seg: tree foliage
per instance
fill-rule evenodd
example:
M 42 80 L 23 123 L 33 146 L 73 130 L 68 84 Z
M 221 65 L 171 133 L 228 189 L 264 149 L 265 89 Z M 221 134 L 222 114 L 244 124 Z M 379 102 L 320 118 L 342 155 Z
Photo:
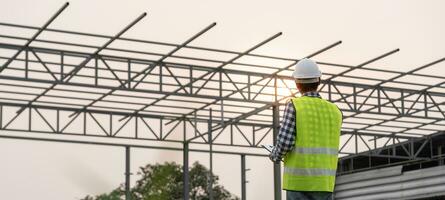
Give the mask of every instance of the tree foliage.
M 183 193 L 183 171 L 182 166 L 172 162 L 166 162 L 163 164 L 148 164 L 140 169 L 138 173 L 141 177 L 131 189 L 131 194 L 132 200 L 177 200 L 182 199 Z M 195 162 L 190 169 L 189 173 L 190 177 L 190 187 L 189 191 L 190 199 L 195 200 L 209 200 L 209 170 L 197 162 Z M 125 194 L 124 185 L 121 185 L 109 193 L 93 196 L 88 195 L 81 200 L 118 200 L 125 199 Z M 223 200 L 238 200 L 239 198 L 233 195 L 222 186 L 218 184 L 219 177 L 214 175 L 213 176 L 213 188 L 212 188 L 214 199 Z

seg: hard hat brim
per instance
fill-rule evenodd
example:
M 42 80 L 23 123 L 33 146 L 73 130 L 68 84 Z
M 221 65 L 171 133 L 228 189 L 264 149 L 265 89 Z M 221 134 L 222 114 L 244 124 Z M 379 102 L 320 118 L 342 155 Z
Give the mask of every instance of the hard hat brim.
M 322 74 L 320 73 L 322 72 L 320 72 L 316 74 L 303 76 L 297 73 L 299 72 L 295 71 L 292 74 L 292 76 L 296 79 L 303 79 L 316 78 L 320 78 Z
M 298 83 L 316 83 L 320 81 L 320 78 L 305 78 L 303 79 L 296 79 L 295 82 Z

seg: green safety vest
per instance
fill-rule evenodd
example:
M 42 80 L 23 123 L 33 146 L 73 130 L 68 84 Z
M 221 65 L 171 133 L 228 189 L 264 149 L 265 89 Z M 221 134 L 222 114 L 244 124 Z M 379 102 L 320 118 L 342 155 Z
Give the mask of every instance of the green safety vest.
M 297 98 L 292 98 L 292 102 L 296 111 L 296 133 L 297 135 L 294 148 L 284 156 L 283 189 L 287 190 L 302 191 L 319 191 L 332 192 L 334 188 L 338 158 L 339 139 L 341 130 L 342 118 L 341 112 L 336 105 L 324 99 L 313 97 L 304 96 Z

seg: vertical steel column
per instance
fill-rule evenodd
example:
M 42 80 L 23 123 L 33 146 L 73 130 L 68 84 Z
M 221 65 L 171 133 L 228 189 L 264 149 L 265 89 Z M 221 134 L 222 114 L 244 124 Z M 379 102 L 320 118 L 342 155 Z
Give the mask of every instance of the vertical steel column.
M 162 65 L 161 63 L 159 66 L 159 91 L 162 92 L 163 90 L 163 86 L 162 88 L 163 82 L 163 75 L 162 68 L 163 70 Z
M 251 100 L 251 77 L 252 76 L 248 75 L 248 80 L 247 78 L 248 81 L 247 88 L 248 92 L 247 90 L 248 94 L 248 100 Z
M 353 107 L 356 112 L 357 110 L 357 94 L 356 87 L 357 86 L 353 85 Z
M 208 131 L 209 152 L 210 169 L 209 176 L 209 199 L 212 200 L 213 200 L 213 154 L 213 149 L 212 142 L 213 144 L 212 133 L 212 108 L 210 108 L 209 112 Z
M 186 122 L 184 119 L 183 130 L 183 175 L 183 200 L 189 200 L 189 144 L 187 141 L 187 129 Z M 196 133 L 196 126 L 195 128 L 195 135 Z M 192 72 L 190 69 L 190 73 Z M 196 118 L 195 121 L 196 123 Z
M 32 107 L 29 107 L 28 120 L 29 122 L 28 127 L 28 131 L 31 131 L 32 129 Z
M 59 133 L 60 129 L 60 111 L 58 108 L 56 111 L 56 133 Z
M 183 199 L 185 200 L 189 200 L 189 144 L 186 140 L 183 144 Z
M 98 76 L 99 76 L 98 72 L 99 74 L 98 69 L 98 61 L 97 56 L 94 60 L 95 68 L 94 67 L 95 73 L 94 78 L 95 82 L 95 86 L 99 85 L 98 84 Z
M 277 200 L 281 200 L 281 174 L 280 163 L 274 163 L 273 172 L 274 170 L 274 199 Z M 278 134 L 279 128 L 279 108 L 278 104 L 274 104 L 276 105 L 273 105 L 273 144 L 276 145 L 276 138 Z
M 353 158 L 351 158 L 349 164 L 349 170 L 352 171 L 354 170 L 354 162 Z
M 225 100 L 221 99 L 220 111 L 221 121 L 221 126 L 224 126 L 224 101 Z M 222 88 L 223 90 L 222 81 L 222 73 L 223 72 L 219 71 L 219 97 L 222 97 Z
M 60 65 L 60 80 L 61 82 L 64 78 L 64 53 L 62 50 L 60 56 L 61 56 L 60 59 L 61 64 Z
M 355 145 L 355 154 L 358 154 L 358 134 L 356 131 L 354 134 L 355 141 L 354 139 Z
M 130 187 L 130 174 L 131 176 L 130 169 L 130 148 L 131 147 L 127 146 L 125 148 L 126 155 L 125 156 L 125 199 L 127 200 L 131 200 Z
M 129 58 L 127 62 L 128 66 L 127 65 L 128 70 L 128 74 L 127 72 L 128 78 L 127 76 L 128 84 L 128 88 L 131 88 L 131 61 Z
M 194 129 L 194 135 L 196 138 L 197 134 L 197 125 L 198 127 L 197 123 L 198 125 L 197 120 L 197 112 L 194 112 L 194 127 L 193 125 Z
M 241 154 L 241 200 L 246 200 L 246 172 L 245 155 L 243 154 Z
M 401 104 L 401 114 L 404 115 L 405 115 L 405 110 L 404 106 L 405 108 L 404 101 L 404 90 L 401 90 L 401 98 L 400 96 Z
M 424 97 L 424 111 L 425 115 L 424 113 L 425 118 L 428 118 L 428 106 L 427 97 L 427 93 L 425 90 Z
M 138 118 L 136 115 L 135 120 L 135 138 L 138 139 L 138 132 L 139 134 L 138 128 L 139 130 L 138 123 Z
M 3 122 L 2 124 L 3 118 L 3 105 L 0 105 L 0 129 L 4 128 L 3 127 Z
M 331 81 L 329 81 L 327 82 L 328 86 L 328 100 L 331 101 L 332 101 L 332 87 L 331 89 L 332 84 Z
M 84 111 L 83 114 L 83 135 L 86 135 L 87 123 L 87 118 L 86 111 Z
M 381 88 L 379 87 L 377 87 L 376 91 L 377 89 L 377 99 L 378 103 L 377 101 L 378 107 L 378 113 L 381 113 L 381 105 L 382 107 L 381 102 L 381 96 L 380 92 Z
M 193 69 L 191 66 L 189 69 L 189 76 L 190 76 L 189 80 L 190 84 L 190 88 L 189 88 L 190 90 L 190 94 L 193 94 Z
M 27 49 L 25 52 L 25 78 L 28 79 L 29 63 L 29 52 Z
M 109 130 L 110 128 L 109 132 L 109 136 L 112 137 L 113 135 L 113 114 L 110 113 L 109 116 L 110 123 L 109 126 Z

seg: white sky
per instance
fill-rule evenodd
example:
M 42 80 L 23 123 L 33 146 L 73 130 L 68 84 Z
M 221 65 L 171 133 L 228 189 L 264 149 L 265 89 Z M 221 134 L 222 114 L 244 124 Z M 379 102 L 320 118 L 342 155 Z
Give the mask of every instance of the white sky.
M 359 1 L 355 0 L 343 1 L 297 1 L 233 0 L 217 1 L 199 0 L 177 1 L 153 1 L 149 0 L 129 1 L 110 1 L 72 0 L 70 5 L 50 27 L 55 28 L 110 35 L 116 33 L 143 12 L 148 12 L 148 16 L 123 36 L 165 42 L 181 43 L 214 21 L 218 23 L 216 27 L 192 43 L 195 46 L 203 46 L 229 50 L 244 51 L 281 30 L 284 35 L 254 52 L 285 57 L 300 58 L 339 40 L 344 41 L 341 45 L 315 58 L 322 61 L 356 65 L 394 49 L 401 48 L 399 53 L 367 66 L 395 70 L 406 71 L 443 57 L 445 50 L 445 15 L 443 11 L 445 1 L 373 0 Z M 0 193 L 2 199 L 75 199 L 86 195 L 107 192 L 124 182 L 124 150 L 120 148 L 11 140 L 0 139 Z M 51 0 L 29 1 L 19 0 L 0 0 L 0 21 L 35 26 L 41 26 L 65 1 Z M 248 158 L 248 167 L 253 169 L 248 172 L 248 199 L 272 199 L 272 178 L 271 163 L 261 158 Z M 224 186 L 236 194 L 240 194 L 239 165 L 239 158 L 235 156 L 226 156 L 216 155 L 215 160 L 215 171 Z M 138 167 L 148 162 L 176 161 L 181 163 L 181 153 L 168 153 L 152 150 L 133 150 L 132 172 L 136 172 Z M 208 159 L 201 154 L 191 152 L 191 163 L 196 160 L 206 164 Z M 423 73 L 445 74 L 443 63 Z

